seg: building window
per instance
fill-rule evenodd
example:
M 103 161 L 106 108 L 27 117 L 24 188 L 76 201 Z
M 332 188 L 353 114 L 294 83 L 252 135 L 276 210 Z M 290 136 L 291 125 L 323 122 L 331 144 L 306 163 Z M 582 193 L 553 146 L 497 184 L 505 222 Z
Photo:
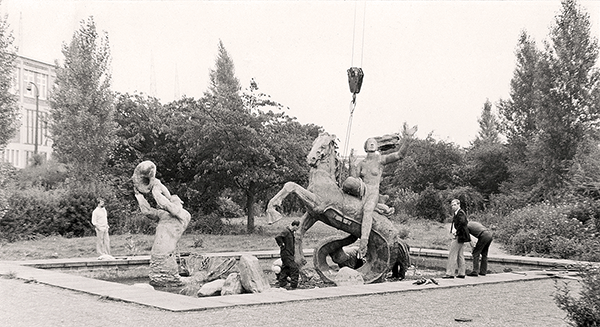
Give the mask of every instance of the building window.
M 47 80 L 48 76 L 44 74 L 42 74 L 36 73 L 35 76 L 36 82 L 35 82 L 39 89 L 39 98 L 42 99 L 47 99 Z
M 26 88 L 28 87 L 30 82 L 34 82 L 35 76 L 35 72 L 28 70 L 23 70 L 23 87 L 22 87 L 24 94 L 25 95 L 29 97 L 35 97 L 35 89 L 32 87 L 30 91 Z
M 27 109 L 25 115 L 26 144 L 35 144 L 35 128 L 36 110 Z M 49 137 L 47 117 L 47 113 L 43 112 L 39 112 L 38 123 L 38 145 L 43 145 L 47 146 L 49 142 Z
M 32 81 L 38 87 L 39 95 L 39 99 L 47 99 L 47 85 L 48 75 L 39 73 L 33 71 L 27 70 L 23 70 L 23 85 L 24 95 L 31 97 L 35 97 L 35 87 L 31 87 L 30 91 L 27 88 Z
M 35 124 L 35 114 L 36 114 L 35 110 L 26 110 L 25 120 L 26 136 L 26 144 L 33 144 L 35 139 L 34 135 L 35 131 L 34 132 Z

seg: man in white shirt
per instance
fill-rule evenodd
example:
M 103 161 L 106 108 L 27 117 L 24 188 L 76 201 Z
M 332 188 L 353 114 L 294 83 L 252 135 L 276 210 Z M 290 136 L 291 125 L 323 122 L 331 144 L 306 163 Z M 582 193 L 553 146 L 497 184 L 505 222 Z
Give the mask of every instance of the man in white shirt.
M 96 247 L 97 251 L 100 256 L 99 259 L 102 259 L 103 257 L 110 256 L 110 252 L 109 227 L 107 219 L 107 212 L 104 206 L 104 201 L 102 198 L 98 198 L 98 203 L 97 207 L 93 210 L 92 217 L 92 224 L 94 225 L 97 237 Z

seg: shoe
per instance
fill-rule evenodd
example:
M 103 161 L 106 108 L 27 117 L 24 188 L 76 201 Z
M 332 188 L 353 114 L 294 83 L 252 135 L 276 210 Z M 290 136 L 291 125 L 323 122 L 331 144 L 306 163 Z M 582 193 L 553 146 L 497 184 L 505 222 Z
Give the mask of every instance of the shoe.
M 465 275 L 459 275 L 455 277 L 460 278 L 464 279 L 465 277 Z
M 441 278 L 446 279 L 452 279 L 455 277 L 451 275 L 445 275 Z
M 478 277 L 479 275 L 478 273 L 473 271 L 473 272 L 468 273 L 467 276 L 474 277 Z
M 486 274 L 484 273 L 480 273 L 479 276 L 486 276 Z

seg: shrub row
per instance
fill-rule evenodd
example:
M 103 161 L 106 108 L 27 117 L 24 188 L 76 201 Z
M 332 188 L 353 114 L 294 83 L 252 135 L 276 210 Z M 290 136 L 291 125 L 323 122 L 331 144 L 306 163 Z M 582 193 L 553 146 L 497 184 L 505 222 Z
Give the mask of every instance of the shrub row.
M 39 235 L 45 236 L 58 234 L 66 237 L 94 235 L 94 229 L 91 223 L 91 214 L 96 205 L 96 200 L 99 196 L 105 199 L 111 233 L 123 233 L 128 231 L 139 232 L 146 232 L 152 228 L 152 222 L 145 218 L 130 205 L 121 195 L 118 190 L 108 182 L 92 182 L 85 184 L 66 184 L 56 188 L 48 190 L 40 186 L 22 189 L 16 188 L 10 190 L 10 194 L 6 200 L 8 207 L 4 216 L 0 221 L 0 238 L 10 241 L 35 237 Z
M 422 193 L 416 193 L 410 190 L 402 189 L 394 190 L 392 195 L 393 201 L 393 205 L 397 213 L 423 219 L 444 222 L 450 215 L 450 201 L 455 198 L 460 200 L 464 209 L 470 212 L 475 212 L 484 208 L 484 199 L 479 193 L 472 188 L 468 187 L 463 187 L 450 190 L 439 190 L 430 185 Z
M 505 216 L 494 214 L 481 214 L 473 216 L 474 220 L 484 221 L 495 229 L 495 239 L 504 245 L 505 249 L 511 254 L 520 255 L 538 256 L 589 261 L 600 261 L 600 242 L 598 238 L 598 232 L 597 219 L 593 213 L 583 216 L 581 214 L 581 208 L 576 204 L 556 205 L 545 203 L 528 206 L 516 210 Z
M 23 239 L 31 239 L 40 236 L 59 235 L 67 237 L 78 237 L 95 235 L 94 228 L 91 222 L 91 214 L 97 204 L 96 200 L 99 196 L 104 199 L 107 211 L 110 234 L 151 234 L 155 232 L 156 222 L 142 215 L 133 196 L 133 191 L 126 187 L 124 182 L 108 180 L 73 184 L 66 183 L 50 189 L 40 185 L 23 187 L 14 187 L 8 191 L 2 193 L 5 197 L 0 198 L 0 208 L 5 217 L 0 217 L 0 238 L 11 242 Z M 221 217 L 238 217 L 244 213 L 239 206 L 229 198 L 221 197 L 219 201 L 219 210 L 216 214 L 206 215 L 201 212 L 192 213 L 192 220 L 187 231 L 209 234 L 218 234 L 241 233 L 241 229 L 222 222 Z

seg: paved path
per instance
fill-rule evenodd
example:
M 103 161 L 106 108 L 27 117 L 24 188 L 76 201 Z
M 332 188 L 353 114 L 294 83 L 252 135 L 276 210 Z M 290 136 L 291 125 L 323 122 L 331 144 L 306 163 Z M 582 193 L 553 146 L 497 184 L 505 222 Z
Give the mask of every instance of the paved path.
M 9 263 L 0 263 L 0 274 L 14 276 L 26 280 L 95 295 L 106 298 L 145 305 L 171 311 L 189 311 L 247 305 L 266 304 L 357 296 L 400 292 L 431 288 L 443 288 L 471 286 L 482 284 L 502 283 L 543 279 L 551 278 L 548 274 L 542 271 L 536 271 L 512 273 L 491 274 L 480 278 L 468 277 L 464 279 L 439 279 L 438 284 L 414 285 L 412 280 L 352 286 L 303 289 L 288 291 L 278 288 L 274 288 L 264 293 L 206 297 L 198 298 L 159 291 L 95 279 L 88 278 L 45 269 L 40 269 Z
M 516 326 L 541 326 L 566 327 L 564 312 L 557 308 L 553 301 L 554 281 L 549 279 L 538 279 L 533 281 L 495 284 L 482 284 L 470 287 L 420 289 L 415 291 L 275 304 L 233 307 L 189 312 L 171 312 L 130 303 L 110 300 L 96 296 L 36 283 L 26 283 L 21 280 L 0 278 L 0 325 L 13 327 L 54 326 L 68 327 L 133 326 L 282 326 L 290 327 L 325 326 L 477 326 L 495 327 Z M 454 319 L 463 317 L 472 319 L 471 323 L 458 323 Z
M 564 273 L 538 270 L 525 272 L 492 274 L 482 277 L 468 277 L 464 279 L 438 280 L 438 284 L 414 285 L 413 280 L 356 286 L 307 289 L 287 291 L 278 288 L 266 293 L 197 298 L 162 292 L 31 267 L 32 262 L 0 262 L 0 275 L 17 278 L 13 279 L 0 279 L 0 318 L 6 318 L 10 326 L 81 326 L 77 322 L 88 314 L 100 326 L 136 323 L 141 326 L 152 326 L 161 319 L 155 320 L 156 313 L 168 311 L 171 319 L 186 317 L 195 312 L 194 316 L 205 321 L 200 325 L 226 325 L 247 326 L 278 325 L 297 326 L 297 320 L 302 316 L 304 326 L 327 320 L 326 326 L 391 325 L 399 319 L 417 326 L 446 326 L 463 316 L 484 321 L 486 326 L 493 326 L 497 315 L 496 308 L 511 307 L 518 312 L 528 307 L 536 312 L 527 313 L 528 326 L 556 326 L 561 324 L 564 315 L 552 302 L 552 277 L 571 277 Z M 545 264 L 552 264 L 545 259 L 517 257 L 512 259 L 541 261 Z M 513 326 L 523 318 L 512 315 L 512 320 L 505 317 Z M 63 264 L 74 265 L 78 261 L 87 259 L 63 260 Z M 441 256 L 448 254 L 443 251 L 426 250 Z M 91 265 L 101 263 L 94 259 L 89 259 Z M 571 261 L 559 261 L 560 266 L 567 264 Z M 528 298 L 534 302 L 527 304 L 522 302 Z M 163 326 L 173 324 L 163 319 Z M 58 314 L 49 321 L 47 315 Z M 496 260 L 508 260 L 510 257 L 500 257 Z M 258 315 L 254 312 L 264 312 L 267 316 Z M 405 311 L 410 308 L 412 313 L 407 316 Z M 85 303 L 85 311 L 78 307 Z M 101 315 L 102 310 L 109 313 L 105 316 Z M 56 313 L 57 307 L 64 309 Z M 504 300 L 497 294 L 503 294 Z M 94 325 L 86 321 L 85 325 Z M 252 318 L 245 318 L 242 313 Z M 538 309 L 540 303 L 545 305 Z M 299 306 L 305 309 L 298 311 Z

